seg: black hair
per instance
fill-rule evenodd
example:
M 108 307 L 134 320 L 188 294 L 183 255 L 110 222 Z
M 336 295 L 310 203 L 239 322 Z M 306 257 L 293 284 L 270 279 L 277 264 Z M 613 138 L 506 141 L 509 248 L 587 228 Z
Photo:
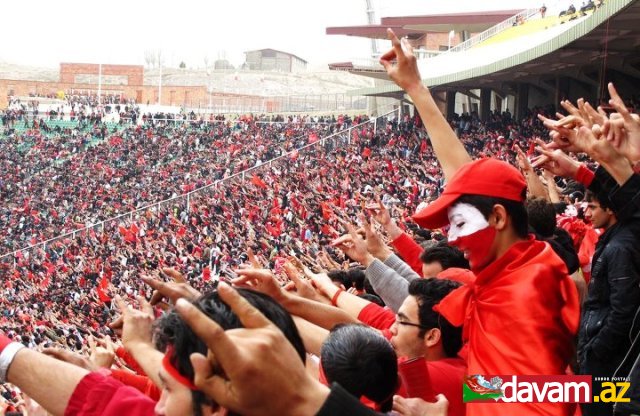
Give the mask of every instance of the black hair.
M 512 226 L 517 236 L 525 239 L 528 235 L 528 218 L 524 203 L 508 199 L 478 195 L 465 194 L 456 200 L 456 203 L 467 203 L 477 208 L 487 220 L 491 214 L 495 205 L 502 205 L 505 209 L 507 214 L 511 219 Z M 527 190 L 523 189 L 523 200 Z
M 525 201 L 525 206 L 527 211 L 529 224 L 537 234 L 544 238 L 549 238 L 553 236 L 556 225 L 556 214 L 554 206 L 549 202 L 543 198 L 532 198 Z
M 346 275 L 347 279 L 351 282 L 351 286 L 355 287 L 357 290 L 361 291 L 364 289 L 364 285 L 365 275 L 364 270 L 360 267 L 351 268 L 346 271 Z M 348 288 L 347 284 L 344 286 Z
M 414 232 L 417 237 L 421 237 L 424 240 L 430 240 L 432 237 L 432 232 L 426 229 L 422 229 L 422 228 L 415 230 L 415 232 Z
M 175 353 L 170 362 L 178 371 L 182 375 L 189 379 L 194 380 L 194 371 L 190 359 L 192 353 L 197 352 L 207 355 L 207 346 L 182 319 L 173 309 L 157 321 L 155 325 L 155 343 L 157 348 L 163 352 L 170 344 L 174 349 Z M 291 316 L 276 302 L 268 296 L 250 289 L 239 288 L 238 293 L 280 329 L 295 349 L 304 364 L 306 355 L 304 345 Z M 221 298 L 216 290 L 202 296 L 193 302 L 195 306 L 225 330 L 244 327 L 237 316 Z M 192 391 L 194 415 L 201 416 L 201 406 L 213 402 L 200 391 Z
M 464 253 L 455 247 L 451 246 L 445 241 L 442 241 L 437 243 L 434 247 L 424 250 L 420 256 L 420 260 L 424 263 L 427 264 L 435 262 L 439 262 L 443 269 L 444 270 L 454 267 L 459 268 L 469 269 L 470 267 L 468 260 L 464 258 Z
M 585 199 L 587 202 L 591 202 L 595 201 L 599 203 L 600 207 L 603 209 L 607 209 L 611 210 L 611 202 L 608 196 L 603 192 L 595 193 L 589 190 L 585 194 Z
M 328 276 L 334 283 L 337 282 L 341 284 L 347 289 L 351 287 L 351 282 L 348 277 L 346 271 L 337 269 L 338 270 L 332 270 L 327 273 Z
M 454 326 L 438 313 L 433 310 L 433 307 L 452 291 L 461 286 L 461 283 L 446 279 L 432 278 L 434 279 L 417 279 L 410 282 L 408 290 L 410 295 L 415 297 L 418 304 L 418 311 L 419 323 L 423 327 L 418 336 L 423 337 L 428 329 L 440 328 L 443 350 L 447 357 L 456 357 L 462 345 L 462 328 Z
M 565 212 L 568 206 L 569 205 L 565 202 L 556 202 L 558 203 L 553 203 L 553 206 L 556 214 L 561 215 Z
M 320 352 L 322 367 L 328 383 L 337 382 L 352 395 L 358 398 L 364 396 L 380 405 L 383 413 L 391 410 L 393 396 L 398 386 L 398 369 L 396 353 L 390 343 L 374 329 L 362 324 L 341 324 L 334 327 L 323 344 Z

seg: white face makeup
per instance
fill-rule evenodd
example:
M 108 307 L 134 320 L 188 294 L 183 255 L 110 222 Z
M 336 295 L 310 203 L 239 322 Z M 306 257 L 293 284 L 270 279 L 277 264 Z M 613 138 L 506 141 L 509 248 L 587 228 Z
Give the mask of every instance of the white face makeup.
M 480 211 L 475 207 L 466 203 L 458 203 L 448 209 L 448 216 L 450 224 L 450 228 L 448 234 L 448 241 L 450 242 L 454 241 L 460 237 L 468 236 L 489 226 L 488 222 Z

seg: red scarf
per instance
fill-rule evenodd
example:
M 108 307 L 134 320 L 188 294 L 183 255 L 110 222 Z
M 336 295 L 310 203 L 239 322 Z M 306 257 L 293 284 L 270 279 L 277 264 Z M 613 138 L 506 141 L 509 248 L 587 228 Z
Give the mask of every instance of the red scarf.
M 468 370 L 469 375 L 563 375 L 573 353 L 573 339 L 578 328 L 579 318 L 579 303 L 577 289 L 567 273 L 565 265 L 548 244 L 531 239 L 516 243 L 502 256 L 477 274 L 476 280 L 453 291 L 434 308 L 454 325 L 464 325 L 463 336 L 469 345 Z M 517 409 L 506 409 L 508 414 L 529 415 L 543 409 L 550 410 L 549 415 L 567 415 L 567 407 L 557 406 L 555 410 L 548 404 L 528 405 L 516 404 Z M 473 404 L 467 407 L 470 415 L 489 415 L 496 408 Z

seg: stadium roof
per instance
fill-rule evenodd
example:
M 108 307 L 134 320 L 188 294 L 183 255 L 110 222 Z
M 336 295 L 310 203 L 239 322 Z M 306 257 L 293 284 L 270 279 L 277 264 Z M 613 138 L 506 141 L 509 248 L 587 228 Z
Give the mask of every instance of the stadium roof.
M 504 10 L 500 11 L 477 12 L 465 13 L 441 14 L 415 16 L 382 17 L 380 25 L 330 27 L 326 28 L 326 35 L 343 35 L 364 37 L 380 39 L 387 39 L 386 29 L 391 27 L 398 36 L 407 36 L 411 38 L 418 38 L 427 33 L 457 31 L 468 31 L 474 33 L 483 31 L 517 14 L 523 10 Z
M 451 89 L 492 88 L 498 91 L 508 90 L 517 83 L 525 82 L 549 91 L 555 89 L 555 81 L 558 76 L 567 76 L 591 86 L 601 85 L 601 67 L 605 67 L 609 74 L 616 72 L 626 78 L 640 80 L 640 2 L 636 0 L 608 0 L 593 15 L 524 37 L 494 45 L 474 48 L 463 52 L 447 53 L 420 62 L 421 72 L 427 85 L 442 90 Z M 373 95 L 397 97 L 403 93 L 394 83 L 383 86 L 352 91 L 352 95 Z M 387 79 L 382 67 L 363 69 L 361 74 Z M 353 73 L 359 73 L 356 67 Z

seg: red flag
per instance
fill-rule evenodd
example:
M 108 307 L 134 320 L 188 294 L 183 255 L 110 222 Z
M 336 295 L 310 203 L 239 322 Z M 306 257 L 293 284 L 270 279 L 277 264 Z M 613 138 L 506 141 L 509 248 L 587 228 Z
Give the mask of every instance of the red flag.
M 209 267 L 208 266 L 203 269 L 203 280 L 206 281 L 210 281 L 211 279 L 211 271 Z
M 535 152 L 535 142 L 532 140 L 530 143 L 527 153 L 527 156 L 530 156 L 534 154 Z
M 251 178 L 251 183 L 255 185 L 264 189 L 267 189 L 268 187 L 266 183 L 259 177 L 257 175 L 253 175 L 252 180 Z
M 334 213 L 329 203 L 325 202 L 321 202 L 321 208 L 323 217 L 325 220 L 329 220 L 333 215 Z
M 109 281 L 106 275 L 103 275 L 103 276 L 98 285 L 96 290 L 99 298 L 101 302 L 105 303 L 111 301 L 111 297 L 107 294 L 106 290 L 109 284 Z
M 41 288 L 44 289 L 48 288 L 50 283 L 50 278 L 48 274 L 42 281 L 40 285 Z
M 125 237 L 125 241 L 132 243 L 135 243 L 137 240 L 137 235 L 130 230 L 127 230 Z

